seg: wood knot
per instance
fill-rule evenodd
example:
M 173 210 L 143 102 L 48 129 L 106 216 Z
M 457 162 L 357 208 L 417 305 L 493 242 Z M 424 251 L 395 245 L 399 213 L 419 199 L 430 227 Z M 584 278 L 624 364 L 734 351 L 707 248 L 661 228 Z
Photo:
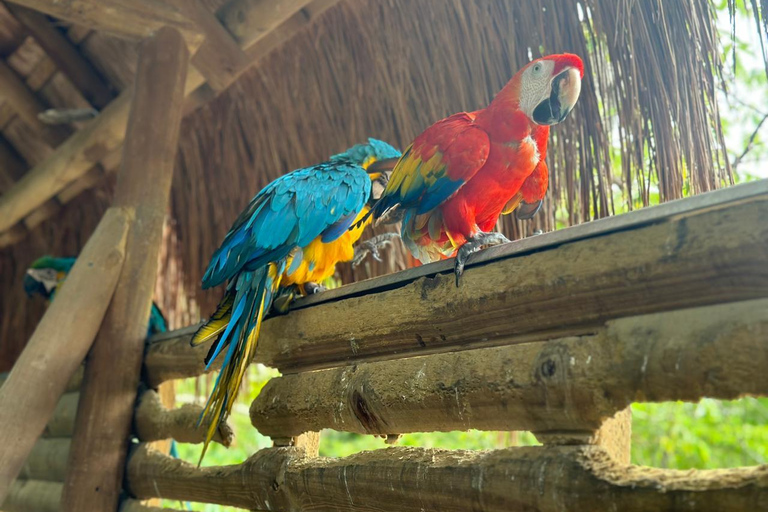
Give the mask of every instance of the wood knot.
M 551 359 L 548 359 L 542 363 L 541 368 L 541 374 L 545 377 L 551 377 L 555 375 L 556 369 L 556 365 L 555 361 Z

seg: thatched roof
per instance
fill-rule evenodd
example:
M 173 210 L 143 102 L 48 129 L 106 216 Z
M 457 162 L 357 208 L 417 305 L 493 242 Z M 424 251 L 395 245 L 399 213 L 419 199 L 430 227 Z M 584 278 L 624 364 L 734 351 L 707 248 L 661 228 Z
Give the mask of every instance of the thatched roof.
M 218 292 L 200 293 L 198 285 L 204 266 L 235 217 L 255 192 L 280 174 L 320 160 L 372 135 L 402 147 L 432 122 L 453 112 L 483 107 L 523 63 L 542 54 L 570 51 L 587 57 L 583 95 L 569 120 L 553 130 L 549 160 L 551 183 L 544 214 L 524 226 L 505 218 L 503 229 L 516 236 L 613 214 L 618 199 L 634 207 L 650 203 L 650 190 L 657 186 L 662 201 L 727 185 L 733 180 L 724 152 L 715 95 L 720 69 L 714 9 L 708 0 L 685 0 L 680 2 L 609 0 L 510 2 L 503 0 L 346 0 L 327 10 L 317 22 L 263 59 L 221 95 L 189 115 L 184 121 L 157 298 L 175 326 L 194 321 L 211 308 Z M 0 370 L 15 356 L 41 315 L 41 303 L 24 299 L 20 280 L 27 265 L 42 253 L 75 254 L 83 245 L 109 200 L 109 176 L 93 180 L 97 188 L 79 195 L 13 245 L 0 249 Z M 68 33 L 116 92 L 130 84 L 137 56 L 134 43 L 72 27 Z M 0 50 L 10 63 L 34 44 L 0 7 Z M 388 264 L 340 272 L 348 280 L 403 267 L 403 255 Z M 16 71 L 30 80 L 39 64 Z M 8 144 L 15 145 L 14 139 L 4 130 Z

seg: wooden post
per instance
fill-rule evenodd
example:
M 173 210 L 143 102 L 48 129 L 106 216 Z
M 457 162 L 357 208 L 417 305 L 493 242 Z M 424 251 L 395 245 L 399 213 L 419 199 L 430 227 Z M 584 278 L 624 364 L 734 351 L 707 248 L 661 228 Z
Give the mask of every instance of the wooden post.
M 166 27 L 142 44 L 121 168 L 116 189 L 115 205 L 135 208 L 136 216 L 126 244 L 126 260 L 115 294 L 87 363 L 70 458 L 69 471 L 62 499 L 62 509 L 66 511 L 116 511 L 123 474 L 128 440 L 139 381 L 147 325 L 157 269 L 157 260 L 164 217 L 166 213 L 180 127 L 181 112 L 188 61 L 188 52 L 182 36 L 176 29 Z
M 2 503 L 37 439 L 43 431 L 68 383 L 82 362 L 95 337 L 116 286 L 123 260 L 129 221 L 127 211 L 121 208 L 111 208 L 106 213 L 72 269 L 65 284 L 57 293 L 57 300 L 49 307 L 0 391 L 0 503 Z

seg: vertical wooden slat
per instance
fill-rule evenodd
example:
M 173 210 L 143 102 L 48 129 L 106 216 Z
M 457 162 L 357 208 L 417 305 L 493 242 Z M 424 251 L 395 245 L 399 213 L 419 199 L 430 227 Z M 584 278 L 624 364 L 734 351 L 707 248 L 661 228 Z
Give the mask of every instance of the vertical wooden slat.
M 173 28 L 163 28 L 142 44 L 122 162 L 115 193 L 115 205 L 135 209 L 136 217 L 126 243 L 126 259 L 115 294 L 87 363 L 70 458 L 68 475 L 62 499 L 62 511 L 113 511 L 117 509 L 133 412 L 139 380 L 148 319 L 156 275 L 163 221 L 166 213 L 177 146 L 188 61 L 188 52 L 181 34 Z
M 42 433 L 69 381 L 82 362 L 96 335 L 120 275 L 129 222 L 126 209 L 112 207 L 105 215 L 72 269 L 64 286 L 57 293 L 57 300 L 51 304 L 0 390 L 0 484 L 0 504 L 4 500 L 12 482 L 19 473 L 36 440 Z

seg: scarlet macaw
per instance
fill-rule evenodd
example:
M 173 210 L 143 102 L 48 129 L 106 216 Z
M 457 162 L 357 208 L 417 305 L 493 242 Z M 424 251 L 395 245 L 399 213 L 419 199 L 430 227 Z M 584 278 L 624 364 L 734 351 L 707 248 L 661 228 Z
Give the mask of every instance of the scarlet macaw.
M 548 170 L 545 162 L 549 127 L 564 120 L 573 108 L 579 96 L 583 74 L 583 61 L 574 54 L 559 54 L 534 60 L 521 69 L 505 86 L 487 108 L 469 113 L 458 113 L 435 123 L 416 138 L 396 165 L 384 193 L 371 211 L 375 219 L 386 217 L 392 220 L 402 220 L 401 237 L 412 254 L 424 263 L 456 255 L 455 270 L 457 287 L 468 256 L 483 247 L 508 242 L 507 237 L 492 231 L 500 214 L 507 214 L 518 208 L 518 218 L 531 218 L 537 211 L 548 187 Z
M 226 291 L 216 311 L 192 338 L 191 345 L 196 346 L 212 338 L 216 339 L 205 360 L 208 367 L 226 347 L 222 368 L 200 420 L 212 417 L 201 456 L 201 461 L 218 425 L 230 412 L 246 369 L 254 356 L 262 319 L 276 296 L 289 288 L 296 288 L 301 295 L 317 291 L 317 283 L 331 276 L 338 262 L 354 260 L 355 252 L 353 245 L 361 235 L 367 222 L 359 222 L 369 211 L 368 203 L 372 200 L 372 182 L 377 181 L 379 194 L 389 174 L 381 169 L 390 169 L 401 153 L 385 142 L 369 138 L 368 144 L 359 144 L 323 163 L 291 172 L 273 181 L 254 197 L 236 221 L 213 256 L 203 278 L 203 289 L 217 286 L 228 280 Z M 376 254 L 377 243 L 367 244 L 367 249 Z
M 35 260 L 27 271 L 24 280 L 24 287 L 28 297 L 38 293 L 49 300 L 53 301 L 57 288 L 62 285 L 77 258 L 59 257 L 54 257 L 46 255 Z M 153 302 L 151 308 L 147 336 L 167 331 L 166 321 L 158 306 Z

